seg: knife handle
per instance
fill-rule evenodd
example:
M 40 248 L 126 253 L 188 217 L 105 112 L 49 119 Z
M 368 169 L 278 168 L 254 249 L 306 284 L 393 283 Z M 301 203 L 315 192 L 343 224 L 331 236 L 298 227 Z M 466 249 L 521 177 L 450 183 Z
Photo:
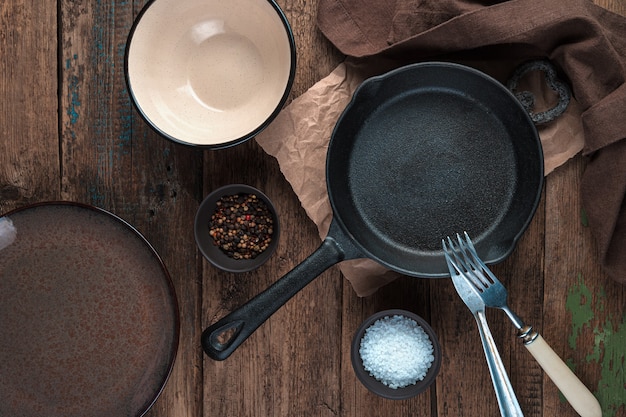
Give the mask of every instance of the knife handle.
M 582 417 L 602 417 L 602 411 L 599 402 L 583 383 L 580 381 L 572 371 L 554 351 L 540 334 L 536 333 L 536 337 L 531 340 L 524 342 L 525 346 L 575 410 Z

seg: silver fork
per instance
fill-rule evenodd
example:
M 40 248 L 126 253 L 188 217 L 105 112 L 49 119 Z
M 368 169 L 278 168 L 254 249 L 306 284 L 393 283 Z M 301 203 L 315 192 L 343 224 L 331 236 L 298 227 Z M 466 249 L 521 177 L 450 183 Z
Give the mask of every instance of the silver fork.
M 445 240 L 442 240 L 444 253 L 453 283 L 459 295 L 473 314 L 478 326 L 482 344 L 502 417 L 523 417 L 522 411 L 491 333 L 485 315 L 485 303 L 474 286 L 467 281 L 457 263 L 458 259 L 458 255 L 446 245 Z M 453 247 L 452 242 L 448 237 L 449 245 Z
M 448 244 L 454 250 L 455 268 L 459 277 L 464 277 L 478 293 L 487 307 L 493 307 L 503 310 L 518 330 L 518 336 L 523 342 L 525 346 L 552 380 L 579 415 L 586 417 L 602 417 L 602 411 L 598 401 L 593 395 L 554 351 L 538 332 L 534 331 L 531 326 L 527 325 L 507 305 L 507 290 L 480 258 L 468 234 L 464 232 L 464 239 L 457 233 L 458 247 L 454 245 L 452 241 L 448 236 Z

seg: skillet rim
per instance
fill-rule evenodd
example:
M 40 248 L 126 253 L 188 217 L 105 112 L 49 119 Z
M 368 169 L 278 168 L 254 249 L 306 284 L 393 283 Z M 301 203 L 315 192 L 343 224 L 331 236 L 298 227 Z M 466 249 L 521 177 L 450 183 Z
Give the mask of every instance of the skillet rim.
M 360 102 L 367 89 L 399 75 L 405 72 L 436 68 L 450 69 L 482 79 L 510 98 L 512 108 L 516 107 L 520 114 L 531 129 L 532 137 L 528 136 L 528 143 L 534 145 L 537 155 L 536 190 L 532 204 L 529 199 L 527 215 L 517 231 L 507 239 L 499 241 L 489 247 L 483 240 L 474 240 L 477 251 L 482 260 L 487 264 L 495 264 L 504 260 L 513 252 L 518 242 L 529 226 L 538 208 L 545 182 L 543 152 L 541 141 L 534 123 L 526 110 L 509 89 L 490 75 L 472 67 L 458 63 L 441 61 L 425 61 L 401 66 L 385 73 L 367 78 L 357 87 L 351 99 L 339 117 L 332 131 L 326 157 L 326 165 L 325 169 L 327 192 L 332 211 L 332 220 L 350 240 L 350 241 L 364 257 L 371 259 L 394 271 L 410 276 L 425 278 L 445 278 L 450 276 L 445 261 L 442 249 L 434 251 L 429 250 L 423 251 L 433 254 L 439 259 L 442 266 L 439 272 L 426 272 L 411 270 L 392 263 L 375 254 L 355 236 L 343 219 L 336 200 L 340 200 L 332 190 L 330 170 L 333 151 L 336 147 L 338 132 L 354 107 Z M 499 251 L 494 257 L 492 247 L 507 246 Z M 518 171 L 516 182 L 521 178 Z M 458 233 L 465 232 L 459 229 Z M 492 235 L 493 231 L 487 234 Z

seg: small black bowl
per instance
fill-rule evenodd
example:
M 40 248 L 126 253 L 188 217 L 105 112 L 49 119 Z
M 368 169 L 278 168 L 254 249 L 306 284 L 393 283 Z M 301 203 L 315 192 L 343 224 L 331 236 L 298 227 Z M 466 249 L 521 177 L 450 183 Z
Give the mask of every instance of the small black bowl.
M 351 359 L 353 368 L 357 377 L 366 388 L 372 392 L 380 396 L 388 399 L 401 400 L 413 397 L 425 391 L 435 380 L 440 368 L 441 362 L 441 348 L 436 335 L 431 327 L 423 318 L 409 311 L 397 309 L 392 309 L 379 312 L 366 319 L 357 330 L 353 339 L 351 347 Z M 378 320 L 385 317 L 390 317 L 398 315 L 412 319 L 425 331 L 433 345 L 433 352 L 434 360 L 424 378 L 414 384 L 401 388 L 391 388 L 376 379 L 365 370 L 359 353 L 361 340 L 363 339 L 366 330 Z
M 210 263 L 224 271 L 237 273 L 246 272 L 256 269 L 267 261 L 272 255 L 277 247 L 279 236 L 279 224 L 277 214 L 274 206 L 268 197 L 256 188 L 242 184 L 233 184 L 224 186 L 213 191 L 206 197 L 200 205 L 196 214 L 194 228 L 195 239 L 198 247 L 203 255 Z M 253 259 L 235 259 L 230 257 L 214 244 L 214 238 L 209 234 L 211 217 L 214 213 L 216 209 L 217 203 L 222 197 L 237 194 L 253 194 L 266 204 L 273 217 L 273 230 L 272 239 L 268 248 Z

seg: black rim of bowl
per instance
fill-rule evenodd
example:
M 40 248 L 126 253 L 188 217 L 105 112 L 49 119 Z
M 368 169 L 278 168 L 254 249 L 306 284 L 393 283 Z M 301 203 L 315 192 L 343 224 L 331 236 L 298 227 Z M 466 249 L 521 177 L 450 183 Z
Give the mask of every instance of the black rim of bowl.
M 125 83 L 133 105 L 143 120 L 156 132 L 163 137 L 171 141 L 192 147 L 215 150 L 229 148 L 247 141 L 257 135 L 267 127 L 277 116 L 285 104 L 288 98 L 295 79 L 296 65 L 297 60 L 295 38 L 290 24 L 285 14 L 275 0 L 265 0 L 273 7 L 283 24 L 288 40 L 290 48 L 290 65 L 289 76 L 282 96 L 274 110 L 263 123 L 253 130 L 237 139 L 226 142 L 214 144 L 199 144 L 188 142 L 180 138 L 175 137 L 165 132 L 152 122 L 148 116 L 144 113 L 133 92 L 129 71 L 129 55 L 132 42 L 133 36 L 143 16 L 153 3 L 159 0 L 150 0 L 141 10 L 135 19 L 129 32 L 126 45 L 124 57 L 124 67 Z
M 194 230 L 195 239 L 198 247 L 203 255 L 211 264 L 224 271 L 238 273 L 251 271 L 261 266 L 270 258 L 277 248 L 280 232 L 279 222 L 276 210 L 273 204 L 267 196 L 259 190 L 251 186 L 243 184 L 231 184 L 219 188 L 211 192 L 203 201 L 200 205 L 195 217 Z M 209 234 L 209 225 L 212 214 L 215 212 L 216 204 L 221 197 L 236 194 L 254 194 L 265 203 L 272 215 L 273 221 L 273 229 L 272 240 L 268 248 L 253 259 L 235 259 L 230 257 L 215 245 L 213 239 Z
M 351 347 L 351 359 L 353 368 L 357 377 L 367 389 L 376 394 L 387 399 L 400 400 L 411 398 L 423 392 L 429 388 L 434 381 L 439 371 L 441 363 L 441 348 L 437 337 L 430 325 L 422 318 L 416 314 L 406 310 L 396 309 L 392 309 L 379 312 L 367 318 L 357 330 L 353 339 Z M 387 386 L 373 377 L 365 370 L 359 353 L 360 343 L 367 329 L 378 320 L 385 317 L 392 317 L 398 315 L 406 317 L 416 321 L 419 326 L 423 328 L 433 344 L 433 352 L 434 360 L 424 378 L 424 379 L 406 387 L 393 389 Z

